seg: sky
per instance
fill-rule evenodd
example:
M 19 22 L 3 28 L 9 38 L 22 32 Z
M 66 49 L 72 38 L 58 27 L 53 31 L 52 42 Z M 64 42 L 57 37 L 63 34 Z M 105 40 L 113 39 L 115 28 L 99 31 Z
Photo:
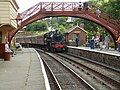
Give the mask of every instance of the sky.
M 22 12 L 28 9 L 36 4 L 40 2 L 63 2 L 63 0 L 16 0 L 18 5 L 20 9 L 19 8 L 19 12 Z M 87 0 L 65 0 L 65 2 L 80 2 L 81 1 L 82 2 L 89 1 Z

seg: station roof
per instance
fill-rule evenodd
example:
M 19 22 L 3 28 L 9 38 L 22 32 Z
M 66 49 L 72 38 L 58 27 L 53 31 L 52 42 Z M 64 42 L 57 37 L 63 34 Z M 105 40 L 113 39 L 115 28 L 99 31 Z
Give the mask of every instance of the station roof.
M 66 31 L 66 33 L 70 33 L 71 32 L 77 28 L 78 28 L 86 33 L 87 33 L 87 31 L 81 27 L 79 26 L 75 26 L 71 28 Z
M 6 30 L 11 31 L 16 29 L 12 26 L 8 24 L 0 24 L 0 30 L 4 31 L 8 31 Z

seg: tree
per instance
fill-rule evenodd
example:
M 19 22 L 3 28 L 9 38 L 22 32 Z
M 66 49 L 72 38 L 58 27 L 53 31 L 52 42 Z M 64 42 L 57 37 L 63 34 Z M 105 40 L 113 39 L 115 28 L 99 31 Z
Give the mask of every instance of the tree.
M 59 25 L 59 27 L 57 29 L 62 33 L 64 33 L 66 30 L 64 26 L 63 25 Z
M 120 19 L 120 0 L 90 0 L 90 4 L 95 5 L 93 6 L 99 7 L 101 11 L 106 13 L 112 16 L 112 17 L 116 19 Z
M 48 27 L 47 22 L 43 21 L 37 21 L 39 22 L 35 22 L 33 23 L 28 25 L 26 28 L 27 31 L 46 31 Z

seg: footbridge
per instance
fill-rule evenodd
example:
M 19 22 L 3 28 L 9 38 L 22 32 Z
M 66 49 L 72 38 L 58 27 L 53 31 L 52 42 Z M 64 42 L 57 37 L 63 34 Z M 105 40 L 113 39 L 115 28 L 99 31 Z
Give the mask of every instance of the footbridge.
M 82 18 L 96 23 L 97 24 L 101 25 L 102 27 L 106 28 L 106 30 L 110 33 L 114 40 L 114 43 L 118 37 L 118 36 L 120 33 L 120 21 L 118 20 L 113 19 L 110 15 L 104 14 L 106 13 L 101 12 L 100 16 L 98 17 L 95 12 L 97 10 L 92 6 L 90 6 L 86 8 L 80 8 L 79 6 L 79 2 L 41 2 L 37 4 L 25 11 L 21 13 L 19 13 L 17 18 L 19 19 L 20 18 L 23 20 L 18 22 L 19 26 L 16 31 L 15 29 L 14 32 L 11 32 L 10 37 L 10 42 L 11 40 L 18 31 L 25 26 L 31 23 L 40 19 L 46 18 L 49 17 L 63 16 L 74 17 Z

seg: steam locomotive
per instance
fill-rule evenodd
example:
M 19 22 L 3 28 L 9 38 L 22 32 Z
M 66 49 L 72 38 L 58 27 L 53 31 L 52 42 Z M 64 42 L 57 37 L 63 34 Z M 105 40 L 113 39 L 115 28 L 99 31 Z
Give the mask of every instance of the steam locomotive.
M 52 31 L 48 33 L 44 34 L 44 44 L 48 50 L 53 51 L 67 51 L 67 47 L 64 36 L 60 33 L 59 34 L 58 30 L 54 31 Z
M 65 38 L 62 34 L 58 32 L 58 30 L 54 31 L 51 31 L 47 33 L 46 33 L 42 36 L 30 37 L 24 38 L 26 37 L 22 38 L 16 38 L 16 42 L 19 43 L 23 44 L 21 45 L 24 46 L 28 46 L 36 48 L 38 48 L 38 47 L 52 52 L 61 51 L 67 51 L 67 45 L 65 39 Z

